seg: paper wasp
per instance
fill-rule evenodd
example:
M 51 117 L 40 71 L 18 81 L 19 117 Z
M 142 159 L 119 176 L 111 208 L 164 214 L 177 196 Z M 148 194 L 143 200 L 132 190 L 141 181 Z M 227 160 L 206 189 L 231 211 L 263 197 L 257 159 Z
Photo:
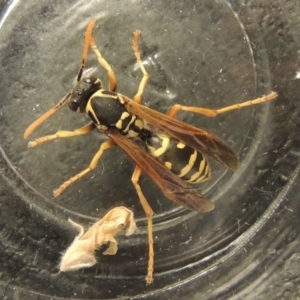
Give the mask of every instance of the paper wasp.
M 81 128 L 71 131 L 58 131 L 57 133 L 39 138 L 29 143 L 29 147 L 33 147 L 44 142 L 58 138 L 66 138 L 85 134 L 96 128 L 110 139 L 102 144 L 93 158 L 88 168 L 66 181 L 54 192 L 54 196 L 58 196 L 70 185 L 95 168 L 104 151 L 115 145 L 119 146 L 135 162 L 136 166 L 131 179 L 148 220 L 148 233 L 149 251 L 148 272 L 146 278 L 147 283 L 151 283 L 153 279 L 154 257 L 152 225 L 153 212 L 144 195 L 138 182 L 142 173 L 146 173 L 158 186 L 167 197 L 185 208 L 199 212 L 206 212 L 214 209 L 214 204 L 195 189 L 191 187 L 190 183 L 198 183 L 209 179 L 211 173 L 206 157 L 212 158 L 227 168 L 236 171 L 238 167 L 238 158 L 232 149 L 223 141 L 212 133 L 175 119 L 176 113 L 181 110 L 200 114 L 211 117 L 236 109 L 261 103 L 275 99 L 277 95 L 274 91 L 266 96 L 216 110 L 175 104 L 166 115 L 142 105 L 142 95 L 149 76 L 143 65 L 138 45 L 141 32 L 137 31 L 133 32 L 133 50 L 138 64 L 143 74 L 137 93 L 132 99 L 116 92 L 117 88 L 117 83 L 115 75 L 111 67 L 102 56 L 95 43 L 92 33 L 96 20 L 92 20 L 87 27 L 82 54 L 82 60 L 75 87 L 56 105 L 29 126 L 24 134 L 24 138 L 28 138 L 32 131 L 65 104 L 68 103 L 70 109 L 79 113 L 87 113 L 92 122 Z M 100 64 L 107 72 L 109 80 L 109 91 L 103 88 L 100 79 L 94 76 L 82 77 L 88 53 L 89 47 L 94 51 Z M 144 148 L 137 144 L 135 140 L 143 142 Z

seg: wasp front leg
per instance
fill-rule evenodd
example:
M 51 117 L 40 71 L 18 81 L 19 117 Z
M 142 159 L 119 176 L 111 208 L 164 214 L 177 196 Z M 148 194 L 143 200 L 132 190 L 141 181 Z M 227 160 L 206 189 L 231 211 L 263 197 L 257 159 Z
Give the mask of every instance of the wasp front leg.
M 174 118 L 178 111 L 182 110 L 183 111 L 193 112 L 204 115 L 210 117 L 214 117 L 220 114 L 250 106 L 263 103 L 269 101 L 276 99 L 278 95 L 277 94 L 276 92 L 272 92 L 266 96 L 263 96 L 258 98 L 229 106 L 219 109 L 210 109 L 198 107 L 190 106 L 186 106 L 178 104 L 176 104 L 168 111 L 167 115 Z
M 101 145 L 98 151 L 93 158 L 88 168 L 87 168 L 81 172 L 71 178 L 62 184 L 58 189 L 54 191 L 54 196 L 56 197 L 60 195 L 64 190 L 76 181 L 81 178 L 89 172 L 93 170 L 97 165 L 99 160 L 103 154 L 105 150 L 106 150 L 114 146 L 116 144 L 111 140 L 110 140 L 101 144 Z
M 95 53 L 97 57 L 99 63 L 107 72 L 109 80 L 109 90 L 115 92 L 117 89 L 117 81 L 113 70 L 109 64 L 103 57 L 98 49 L 94 39 L 92 37 L 90 44 L 90 45 L 92 49 Z
M 137 165 L 132 176 L 132 182 L 135 188 L 142 206 L 146 215 L 148 223 L 148 237 L 149 251 L 148 270 L 146 278 L 145 278 L 147 283 L 149 284 L 153 282 L 154 259 L 153 236 L 153 223 L 152 221 L 153 211 L 144 195 L 138 182 L 142 172 L 141 168 Z
M 59 131 L 52 135 L 48 135 L 37 139 L 28 143 L 28 147 L 34 147 L 42 143 L 59 138 L 67 138 L 81 135 L 89 133 L 91 131 L 96 128 L 96 125 L 92 122 L 80 128 L 73 131 Z
M 25 131 L 24 135 L 24 139 L 28 138 L 29 135 L 39 126 L 45 121 L 59 109 L 66 104 L 70 97 L 71 93 L 69 93 L 63 97 L 59 102 L 58 104 L 57 104 L 52 108 L 41 116 L 28 127 Z

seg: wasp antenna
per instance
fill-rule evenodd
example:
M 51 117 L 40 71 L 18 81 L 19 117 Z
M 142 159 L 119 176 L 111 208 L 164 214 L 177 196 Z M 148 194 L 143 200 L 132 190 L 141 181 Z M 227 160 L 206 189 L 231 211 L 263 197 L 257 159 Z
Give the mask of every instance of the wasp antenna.
M 72 93 L 68 93 L 65 97 L 60 100 L 58 104 L 55 105 L 55 106 L 45 113 L 30 125 L 26 130 L 24 134 L 24 139 L 28 138 L 29 135 L 41 124 L 46 120 L 53 114 L 61 107 L 66 103 L 69 98 L 71 94 Z
M 93 20 L 89 22 L 85 35 L 85 39 L 82 54 L 82 59 L 80 68 L 78 73 L 77 80 L 78 81 L 80 81 L 81 77 L 85 67 L 86 59 L 91 41 L 92 41 L 92 32 L 96 22 L 96 19 L 93 19 Z

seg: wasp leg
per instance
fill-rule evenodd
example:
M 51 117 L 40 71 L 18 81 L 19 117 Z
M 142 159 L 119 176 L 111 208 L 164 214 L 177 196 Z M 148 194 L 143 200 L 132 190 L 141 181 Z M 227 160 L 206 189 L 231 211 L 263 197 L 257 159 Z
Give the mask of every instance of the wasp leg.
M 136 167 L 133 174 L 131 179 L 134 186 L 138 195 L 140 202 L 144 210 L 147 217 L 148 223 L 148 234 L 149 254 L 148 267 L 148 271 L 147 275 L 145 279 L 146 279 L 147 284 L 153 283 L 154 258 L 153 239 L 153 226 L 152 221 L 153 211 L 144 195 L 138 182 L 139 178 L 142 173 L 141 167 L 137 166 Z
M 134 101 L 140 103 L 142 102 L 141 98 L 145 87 L 149 79 L 149 75 L 146 70 L 142 62 L 140 53 L 138 45 L 140 36 L 141 36 L 141 32 L 137 30 L 133 33 L 133 46 L 132 46 L 137 62 L 143 73 L 143 77 L 140 83 L 139 88 L 137 93 L 134 97 Z
M 52 115 L 60 108 L 66 103 L 69 98 L 71 94 L 72 93 L 69 93 L 61 99 L 58 104 L 55 105 L 55 106 L 45 113 L 30 125 L 25 131 L 24 135 L 24 139 L 28 138 L 29 135 L 42 123 L 46 120 Z
M 168 111 L 167 115 L 171 117 L 175 117 L 175 116 L 179 110 L 198 113 L 209 117 L 214 117 L 220 114 L 239 109 L 245 107 L 263 103 L 277 98 L 277 93 L 272 91 L 269 95 L 265 96 L 263 96 L 259 98 L 236 104 L 219 109 L 208 109 L 199 107 L 187 106 L 179 105 L 181 104 L 176 104 Z
M 93 170 L 97 166 L 98 162 L 105 150 L 109 149 L 110 148 L 116 144 L 111 140 L 110 140 L 101 144 L 101 145 L 98 151 L 93 158 L 88 168 L 79 173 L 63 183 L 58 189 L 54 191 L 54 196 L 56 197 L 60 195 L 64 190 L 76 181 L 85 175 L 89 172 Z
M 82 59 L 80 67 L 77 78 L 77 81 L 80 81 L 82 75 L 85 68 L 86 60 L 90 43 L 91 43 L 92 37 L 92 32 L 96 22 L 96 19 L 93 19 L 93 20 L 89 22 L 85 35 L 84 45 L 83 48 L 82 55 Z
M 117 81 L 113 70 L 106 60 L 103 57 L 99 51 L 94 39 L 92 37 L 90 44 L 90 45 L 92 49 L 95 53 L 97 57 L 99 64 L 107 71 L 109 80 L 109 90 L 115 92 L 117 89 Z
M 92 122 L 80 128 L 73 131 L 59 131 L 52 135 L 48 135 L 37 139 L 28 143 L 28 147 L 34 147 L 42 143 L 59 138 L 67 138 L 82 135 L 88 133 L 97 127 L 96 126 L 93 122 Z

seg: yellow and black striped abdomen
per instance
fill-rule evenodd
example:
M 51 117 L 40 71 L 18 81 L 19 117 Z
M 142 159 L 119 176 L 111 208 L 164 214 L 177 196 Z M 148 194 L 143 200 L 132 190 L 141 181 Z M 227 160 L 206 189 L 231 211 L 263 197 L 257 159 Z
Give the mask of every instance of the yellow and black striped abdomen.
M 168 135 L 159 133 L 154 135 L 146 140 L 146 144 L 148 151 L 151 155 L 157 159 L 174 173 L 184 180 L 190 183 L 198 183 L 203 182 L 210 179 L 211 175 L 211 171 L 207 159 L 201 154 L 203 153 L 198 152 L 189 146 L 175 139 L 168 136 Z

